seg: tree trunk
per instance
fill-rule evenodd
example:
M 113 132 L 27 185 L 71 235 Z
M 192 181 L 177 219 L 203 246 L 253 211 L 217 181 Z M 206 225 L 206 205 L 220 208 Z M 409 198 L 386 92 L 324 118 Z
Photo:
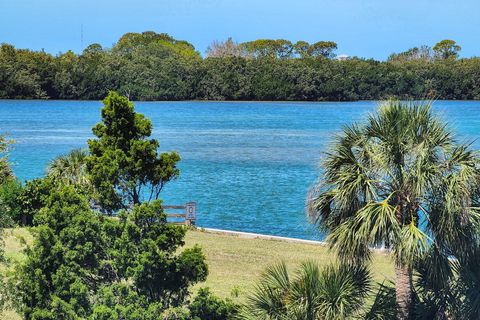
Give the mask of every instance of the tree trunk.
M 137 193 L 136 185 L 133 189 L 133 193 L 132 197 L 133 205 L 140 204 L 140 200 L 139 196 L 140 198 L 138 191 Z
M 397 314 L 397 320 L 407 320 L 411 319 L 412 289 L 412 270 L 408 266 L 400 265 L 396 265 L 395 269 L 396 279 L 396 300 L 398 309 Z

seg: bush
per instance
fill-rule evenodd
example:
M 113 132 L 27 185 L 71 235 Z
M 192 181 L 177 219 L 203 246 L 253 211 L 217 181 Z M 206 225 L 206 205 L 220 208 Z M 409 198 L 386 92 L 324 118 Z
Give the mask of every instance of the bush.
M 223 300 L 215 296 L 210 292 L 208 288 L 201 288 L 198 292 L 197 296 L 193 300 L 188 307 L 191 313 L 191 318 L 194 320 L 226 320 L 231 319 L 238 314 L 239 310 L 239 306 L 232 301 L 228 299 Z
M 32 226 L 34 223 L 34 218 L 37 214 L 45 205 L 47 199 L 53 190 L 54 188 L 54 184 L 49 178 L 43 178 L 41 179 L 35 179 L 27 182 L 19 194 L 17 200 L 19 208 L 17 213 L 18 215 L 14 218 L 16 223 L 26 226 Z
M 0 185 L 0 228 L 11 227 L 18 219 L 21 214 L 21 209 L 19 201 L 19 196 L 22 191 L 22 187 L 21 183 L 16 180 L 9 180 Z
M 171 308 L 164 311 L 161 317 L 162 320 L 190 320 L 191 318 L 189 312 L 183 308 Z
M 205 280 L 208 273 L 205 257 L 199 247 L 188 248 L 178 254 L 178 249 L 184 244 L 185 228 L 167 223 L 165 215 L 162 210 L 160 201 L 135 206 L 131 212 L 123 212 L 118 219 L 104 217 L 90 209 L 88 201 L 71 186 L 53 189 L 47 199 L 41 199 L 45 206 L 36 213 L 34 221 L 38 225 L 33 228 L 34 244 L 26 250 L 26 259 L 16 271 L 17 298 L 20 302 L 20 311 L 26 319 L 50 319 L 53 311 L 58 309 L 64 319 L 105 319 L 154 320 L 159 318 L 165 309 L 184 306 L 189 293 L 189 287 L 197 282 Z

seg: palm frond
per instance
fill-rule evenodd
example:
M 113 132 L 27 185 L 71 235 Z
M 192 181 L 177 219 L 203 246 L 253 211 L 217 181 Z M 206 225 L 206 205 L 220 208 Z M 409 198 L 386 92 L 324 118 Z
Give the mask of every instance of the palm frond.
M 397 263 L 404 265 L 413 266 L 413 264 L 424 256 L 428 250 L 429 246 L 429 239 L 427 235 L 416 226 L 413 220 L 410 223 L 402 228 L 400 237 L 393 247 L 394 254 L 396 258 Z
M 327 266 L 322 269 L 315 263 L 310 260 L 301 264 L 293 277 L 289 277 L 284 263 L 269 268 L 263 274 L 253 293 L 249 297 L 243 309 L 241 318 L 245 320 L 249 319 L 290 320 L 338 320 L 353 319 L 364 312 L 365 302 L 371 292 L 371 274 L 365 265 L 344 264 Z
M 81 149 L 74 149 L 69 153 L 65 155 L 61 155 L 50 162 L 47 168 L 47 176 L 53 179 L 53 180 L 62 182 L 63 184 L 72 185 L 84 185 L 88 184 L 88 179 L 86 171 L 86 159 L 88 156 L 88 151 Z
M 397 308 L 395 296 L 395 288 L 393 283 L 387 285 L 384 283 L 380 283 L 377 291 L 372 305 L 367 311 L 360 319 L 367 320 L 388 320 L 396 318 L 396 314 Z

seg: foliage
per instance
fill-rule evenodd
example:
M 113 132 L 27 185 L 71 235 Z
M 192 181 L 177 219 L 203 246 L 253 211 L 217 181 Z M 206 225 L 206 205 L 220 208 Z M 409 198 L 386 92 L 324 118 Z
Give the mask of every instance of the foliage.
M 18 308 L 26 319 L 58 319 L 59 315 L 67 319 L 157 319 L 167 308 L 184 306 L 189 293 L 189 287 L 199 281 L 204 281 L 208 272 L 204 256 L 199 247 L 185 249 L 178 253 L 178 249 L 184 244 L 183 239 L 186 231 L 183 227 L 167 224 L 165 215 L 162 210 L 160 201 L 135 205 L 131 213 L 120 213 L 120 219 L 106 218 L 91 210 L 88 201 L 71 186 L 53 189 L 35 218 L 37 227 L 33 228 L 34 244 L 26 250 L 26 260 L 17 268 L 14 281 Z
M 11 179 L 7 181 L 0 185 L 0 229 L 2 228 L 11 227 L 18 219 L 21 215 L 21 209 L 19 201 L 19 196 L 22 191 L 22 187 L 21 183 L 16 180 Z
M 278 58 L 282 59 L 291 57 L 293 48 L 291 42 L 287 40 L 281 39 L 274 40 L 270 39 L 259 39 L 253 41 L 242 43 L 241 47 L 242 46 L 248 54 L 249 56 L 257 58 Z
M 309 57 L 309 53 L 310 45 L 308 42 L 301 40 L 293 44 L 293 48 L 294 52 L 297 56 L 301 58 L 305 58 Z
M 480 317 L 480 276 L 478 268 L 480 261 L 480 248 L 477 243 L 474 249 L 466 256 L 452 259 L 435 248 L 433 248 L 425 258 L 418 263 L 416 277 L 416 288 L 417 302 L 415 310 L 415 317 L 421 319 L 476 319 Z
M 283 263 L 267 268 L 261 278 L 254 291 L 250 296 L 242 315 L 243 319 L 268 319 L 272 320 L 295 319 L 301 320 L 380 319 L 387 319 L 388 315 L 395 314 L 395 301 L 391 299 L 391 293 L 382 286 L 376 296 L 375 302 L 370 311 L 365 306 L 365 302 L 368 296 L 373 293 L 370 276 L 366 267 L 350 265 L 328 266 L 322 270 L 315 264 L 311 262 L 304 262 L 299 268 L 295 277 L 291 277 Z
M 34 243 L 25 250 L 26 260 L 18 264 L 13 277 L 8 279 L 9 299 L 19 312 L 27 319 L 158 319 L 167 310 L 185 309 L 191 285 L 206 279 L 208 270 L 202 250 L 197 246 L 180 250 L 184 243 L 186 228 L 168 223 L 158 196 L 164 184 L 180 173 L 175 165 L 179 158 L 177 152 L 157 154 L 158 143 L 155 139 L 147 140 L 151 133 L 151 122 L 142 115 L 136 114 L 129 100 L 112 92 L 106 99 L 102 114 L 104 122 L 97 125 L 93 130 L 99 139 L 88 141 L 93 155 L 81 150 L 74 150 L 68 154 L 54 159 L 48 168 L 46 177 L 29 181 L 24 186 L 12 179 L 5 180 L 0 186 L 0 206 L 2 213 L 0 232 L 8 218 L 33 227 Z M 221 317 L 231 310 L 229 305 L 207 293 L 202 293 L 196 301 L 195 308 L 201 318 L 205 312 Z M 108 218 L 92 210 L 91 191 L 100 192 L 100 200 L 120 199 L 121 205 L 105 206 L 109 210 L 128 208 L 119 212 L 117 218 Z M 105 184 L 95 185 L 106 171 L 109 175 L 106 198 L 102 192 Z M 148 201 L 141 203 L 141 187 L 151 187 Z M 4 305 L 6 295 L 0 294 L 0 307 Z M 0 287 L 3 291 L 4 280 L 0 278 Z M 94 54 L 100 48 L 88 48 Z M 0 259 L 4 255 L 0 249 Z
M 46 205 L 46 200 L 51 193 L 53 189 L 62 188 L 67 185 L 75 187 L 78 191 L 86 195 L 89 193 L 89 186 L 84 169 L 86 153 L 84 151 L 74 150 L 69 155 L 57 157 L 49 166 L 46 178 L 38 178 L 26 182 L 24 186 L 16 180 L 8 180 L 0 185 L 0 204 L 2 219 L 3 223 L 13 223 L 26 226 L 32 226 L 35 222 L 35 217 L 40 210 Z
M 428 46 L 424 45 L 419 47 L 414 47 L 404 52 L 391 54 L 389 57 L 389 61 L 396 61 L 400 62 L 420 60 L 421 61 L 431 61 L 433 58 L 432 49 Z
M 198 55 L 195 51 L 193 45 L 185 41 L 176 40 L 167 34 L 165 33 L 158 34 L 152 31 L 148 31 L 141 33 L 127 33 L 122 36 L 114 47 L 112 51 L 123 54 L 130 54 L 134 51 L 139 49 L 146 48 L 157 45 L 160 45 L 177 53 L 188 56 L 193 56 Z
M 53 181 L 47 178 L 38 178 L 26 182 L 17 197 L 18 211 L 18 215 L 14 217 L 14 221 L 18 224 L 26 226 L 33 226 L 36 216 L 39 212 L 46 204 L 47 199 L 55 187 Z
M 294 43 L 286 39 L 260 39 L 239 44 L 231 39 L 213 43 L 203 59 L 191 44 L 185 41 L 177 40 L 166 34 L 148 31 L 143 33 L 126 33 L 110 50 L 94 43 L 78 55 L 70 51 L 54 56 L 47 53 L 14 48 L 4 43 L 0 48 L 0 98 L 103 99 L 111 89 L 119 92 L 134 100 L 178 100 L 199 99 L 222 100 L 345 100 L 399 98 L 480 99 L 480 58 L 457 59 L 460 47 L 450 40 L 442 41 L 432 49 L 428 46 L 415 47 L 404 52 L 391 55 L 388 61 L 378 61 L 355 57 L 341 62 L 333 59 L 337 44 L 332 41 L 318 41 L 311 43 L 301 40 Z
M 309 56 L 316 57 L 332 58 L 334 57 L 334 53 L 333 52 L 337 49 L 337 45 L 335 42 L 331 41 L 320 41 L 313 44 L 309 47 L 307 51 L 309 55 Z
M 11 141 L 0 135 L 0 263 L 4 263 L 6 261 L 4 248 L 5 244 L 3 239 L 4 233 L 4 228 L 11 227 L 18 210 L 17 199 L 18 194 L 21 189 L 21 185 L 14 177 L 8 158 L 7 154 Z M 2 314 L 4 309 L 8 302 L 8 298 L 6 293 L 8 288 L 5 284 L 4 276 L 0 272 L 0 317 Z
M 103 287 L 97 292 L 96 302 L 92 313 L 89 318 L 93 320 L 114 320 L 118 319 L 133 320 L 139 319 L 152 320 L 159 319 L 162 311 L 156 303 L 149 304 L 142 295 L 139 295 L 134 288 L 125 284 L 117 283 Z
M 375 295 L 373 302 L 369 307 L 367 311 L 362 317 L 365 320 L 387 320 L 396 318 L 397 310 L 395 296 L 395 288 L 391 285 L 386 285 L 385 283 L 381 283 Z
M 104 105 L 102 109 L 102 122 L 97 124 L 93 129 L 93 133 L 99 139 L 92 139 L 88 141 L 90 156 L 86 157 L 87 172 L 96 192 L 96 198 L 102 208 L 109 213 L 122 208 L 127 208 L 141 203 L 145 194 L 147 200 L 158 199 L 161 190 L 168 181 L 176 178 L 179 174 L 176 164 L 180 159 L 178 153 L 174 152 L 158 154 L 159 141 L 149 138 L 152 132 L 152 125 L 150 120 L 135 112 L 133 104 L 127 98 L 111 91 L 103 101 Z
M 88 155 L 87 151 L 80 149 L 75 149 L 68 153 L 69 154 L 59 156 L 50 162 L 47 168 L 47 177 L 59 184 L 65 185 L 88 186 L 89 182 L 86 171 L 86 160 Z
M 465 296 L 462 297 L 461 287 L 456 270 L 460 265 L 458 261 L 451 260 L 436 247 L 432 247 L 427 255 L 416 263 L 416 278 L 415 282 L 416 294 L 416 299 L 414 312 L 415 318 L 424 319 L 439 319 L 450 318 L 455 319 L 462 313 L 460 301 L 465 301 Z M 466 318 L 471 319 L 468 315 Z
M 461 49 L 461 45 L 460 47 L 454 40 L 450 40 L 446 39 L 439 42 L 433 47 L 433 50 L 437 57 L 443 59 L 449 59 L 453 58 L 454 59 L 458 57 L 458 53 Z
M 468 145 L 458 144 L 444 123 L 431 113 L 431 104 L 407 104 L 392 100 L 381 106 L 377 113 L 370 115 L 366 124 L 346 126 L 325 159 L 323 166 L 325 170 L 323 177 L 310 196 L 309 202 L 311 218 L 322 228 L 328 232 L 327 240 L 343 260 L 359 262 L 370 259 L 371 247 L 385 247 L 391 251 L 396 263 L 396 279 L 397 299 L 400 309 L 400 319 L 408 318 L 411 310 L 413 295 L 412 271 L 416 263 L 425 257 L 432 247 L 446 257 L 462 259 L 470 254 L 475 244 L 480 211 L 476 193 L 479 189 L 480 173 L 479 158 L 476 152 L 469 150 Z
M 74 188 L 68 188 L 64 190 L 55 192 L 46 200 L 46 207 L 42 208 L 36 218 L 40 224 L 34 231 L 34 245 L 26 250 L 27 261 L 20 266 L 17 272 L 19 298 L 22 304 L 22 312 L 26 319 L 48 319 L 54 316 L 50 311 L 60 307 L 65 314 L 83 316 L 91 312 L 91 302 L 89 298 L 89 292 L 101 283 L 102 277 L 100 272 L 102 255 L 103 240 L 100 233 L 100 223 L 98 217 L 90 210 L 87 201 L 74 192 Z
M 201 288 L 194 299 L 189 305 L 188 308 L 190 311 L 190 317 L 194 320 L 226 320 L 233 319 L 238 314 L 239 310 L 239 306 L 234 303 L 230 300 L 223 300 L 211 294 L 208 288 Z
M 167 224 L 166 217 L 161 207 L 161 202 L 157 200 L 147 204 L 136 205 L 131 213 L 123 212 L 118 226 L 110 222 L 107 228 L 107 237 L 112 238 L 119 231 L 118 241 L 114 243 L 111 249 L 111 257 L 115 259 L 116 273 L 120 275 L 124 274 L 131 278 L 137 288 L 138 292 L 144 295 L 148 301 L 157 301 L 166 306 L 177 306 L 184 302 L 188 294 L 189 285 L 205 280 L 208 272 L 203 253 L 199 247 L 187 248 L 177 255 L 177 250 L 184 244 L 183 239 L 185 235 L 186 229 L 172 224 Z M 117 228 L 122 225 L 121 231 Z
M 12 172 L 11 166 L 9 162 L 8 157 L 9 148 L 13 141 L 10 140 L 5 137 L 6 136 L 0 135 L 0 185 L 12 179 L 14 179 L 13 170 Z

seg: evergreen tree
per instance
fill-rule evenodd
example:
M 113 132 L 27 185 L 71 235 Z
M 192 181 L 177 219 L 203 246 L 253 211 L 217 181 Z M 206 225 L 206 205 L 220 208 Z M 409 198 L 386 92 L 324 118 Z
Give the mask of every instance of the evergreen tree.
M 178 177 L 179 171 L 176 165 L 180 158 L 177 152 L 158 153 L 159 142 L 155 139 L 149 139 L 152 132 L 152 125 L 150 120 L 135 112 L 133 104 L 125 97 L 121 96 L 115 92 L 110 92 L 108 96 L 103 100 L 104 106 L 101 111 L 102 121 L 93 128 L 93 132 L 97 138 L 88 141 L 90 155 L 87 159 L 87 172 L 96 191 L 96 198 L 101 207 L 107 212 L 111 213 L 119 209 L 132 207 L 136 204 L 140 204 L 144 199 L 151 200 L 158 199 L 161 190 L 167 182 Z
M 185 249 L 178 253 L 180 247 L 184 245 L 185 228 L 167 223 L 160 201 L 156 201 L 135 206 L 132 212 L 123 211 L 118 219 L 102 216 L 91 210 L 88 201 L 70 185 L 63 188 L 54 189 L 35 219 L 38 226 L 33 229 L 34 240 L 33 245 L 26 250 L 26 259 L 17 269 L 12 285 L 15 289 L 15 297 L 20 313 L 27 319 L 157 319 L 168 308 L 182 307 L 186 302 L 191 285 L 205 280 L 208 272 L 204 254 L 198 246 Z

